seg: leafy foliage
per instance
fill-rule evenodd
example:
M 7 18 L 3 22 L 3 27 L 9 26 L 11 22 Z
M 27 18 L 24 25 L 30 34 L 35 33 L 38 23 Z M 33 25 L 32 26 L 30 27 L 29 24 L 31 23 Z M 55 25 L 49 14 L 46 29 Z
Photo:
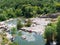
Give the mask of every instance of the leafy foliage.
M 12 36 L 14 34 L 16 34 L 17 29 L 14 27 L 11 28 L 11 32 Z
M 46 44 L 47 45 L 51 44 L 49 43 L 56 40 L 57 33 L 56 28 L 56 24 L 51 24 L 51 23 L 46 27 L 45 31 L 44 35 L 45 33 L 45 38 L 47 39 Z
M 22 25 L 21 20 L 18 19 L 17 24 L 17 28 L 18 30 L 22 28 L 23 27 L 23 23 Z
M 60 44 L 60 35 L 59 37 L 60 33 L 60 16 L 58 17 L 57 28 L 57 39 Z
M 25 26 L 28 27 L 32 26 L 30 25 L 32 24 L 30 19 L 29 18 Z
M 60 5 L 59 7 L 60 3 L 59 0 L 0 0 L 0 14 L 2 14 L 7 17 L 7 19 L 17 17 L 21 17 L 22 16 L 23 17 L 30 18 L 37 15 L 38 14 L 45 14 L 49 13 L 60 12 L 59 9 L 60 11 Z M 6 19 L 5 18 L 1 17 L 4 19 L 1 19 L 2 21 Z M 5 14 L 6 15 L 4 15 L 4 14 Z
M 0 14 L 0 21 L 3 21 L 7 19 L 6 15 L 2 14 Z

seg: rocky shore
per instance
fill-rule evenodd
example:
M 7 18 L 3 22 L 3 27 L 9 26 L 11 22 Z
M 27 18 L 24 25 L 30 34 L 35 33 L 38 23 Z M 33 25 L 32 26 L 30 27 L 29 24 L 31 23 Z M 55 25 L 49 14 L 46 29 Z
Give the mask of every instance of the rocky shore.
M 47 14 L 44 15 L 43 13 L 42 16 L 38 16 L 38 17 L 43 18 L 58 18 L 56 17 L 60 16 L 60 11 L 59 13 Z

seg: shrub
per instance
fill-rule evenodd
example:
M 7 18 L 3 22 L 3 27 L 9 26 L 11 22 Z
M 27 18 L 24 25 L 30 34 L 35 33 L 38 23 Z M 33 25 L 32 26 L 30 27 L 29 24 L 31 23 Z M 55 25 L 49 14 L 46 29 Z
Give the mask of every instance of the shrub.
M 7 19 L 6 15 L 2 14 L 0 14 L 0 21 L 3 21 Z
M 21 20 L 18 19 L 17 24 L 17 28 L 18 30 L 22 28 L 23 27 L 23 23 L 22 25 Z
M 60 43 L 60 16 L 58 17 L 57 28 L 57 39 L 58 43 Z M 59 44 L 59 45 L 60 45 L 60 44 Z
M 7 17 L 9 18 L 13 18 L 16 17 L 13 13 L 11 14 L 10 12 Z
M 16 17 L 15 13 L 13 8 L 8 8 L 10 9 L 6 9 L 7 16 L 8 18 L 12 18 Z
M 30 25 L 32 24 L 30 19 L 29 18 L 25 26 L 28 27 L 32 26 Z
M 31 5 L 24 5 L 22 8 L 22 13 L 24 17 L 29 18 L 33 17 L 33 13 L 32 15 L 33 10 Z
M 20 9 L 16 9 L 15 12 L 16 16 L 18 17 L 22 16 L 22 10 Z
M 16 34 L 17 29 L 14 27 L 11 28 L 11 32 L 12 36 L 14 34 Z
M 47 26 L 45 30 L 45 37 L 47 40 L 46 44 L 49 45 L 52 40 L 53 42 L 56 38 L 57 34 L 56 30 L 56 26 L 54 25 L 49 25 L 51 26 Z

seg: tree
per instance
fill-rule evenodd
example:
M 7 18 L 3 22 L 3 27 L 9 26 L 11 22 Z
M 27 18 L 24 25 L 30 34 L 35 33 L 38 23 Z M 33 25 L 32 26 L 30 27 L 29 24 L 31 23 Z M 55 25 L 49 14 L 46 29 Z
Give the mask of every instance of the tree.
M 45 37 L 47 40 L 47 41 L 46 45 L 50 45 L 50 42 L 55 40 L 56 38 L 57 33 L 56 30 L 56 25 L 52 25 L 51 23 L 49 27 L 48 25 L 45 30 Z
M 58 45 L 60 45 L 60 35 L 59 37 L 60 33 L 60 15 L 58 18 L 57 26 L 56 30 L 57 28 L 57 39 Z
M 60 12 L 60 3 L 56 2 L 55 1 L 55 5 L 58 12 Z
M 9 18 L 13 18 L 17 17 L 22 16 L 26 18 L 29 18 L 39 16 L 36 14 L 46 14 L 51 13 L 60 12 L 60 4 L 59 0 L 0 0 L 0 14 L 4 14 L 5 11 L 5 15 L 7 15 L 8 20 Z M 9 3 L 8 4 L 8 2 L 9 2 Z M 4 19 L 3 18 L 3 20 L 4 20 Z
M 29 5 L 23 5 L 22 9 L 22 13 L 24 17 L 29 18 L 33 17 L 33 12 L 32 14 L 33 10 L 32 7 L 29 3 Z
M 6 9 L 7 16 L 8 18 L 12 18 L 16 17 L 15 13 L 13 8 L 8 8 L 10 9 Z

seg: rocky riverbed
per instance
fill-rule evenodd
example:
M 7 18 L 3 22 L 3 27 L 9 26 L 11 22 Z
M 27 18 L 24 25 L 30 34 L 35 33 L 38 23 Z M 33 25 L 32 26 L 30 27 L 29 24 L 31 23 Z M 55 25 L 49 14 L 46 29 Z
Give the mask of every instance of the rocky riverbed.
M 15 41 L 16 41 L 20 43 L 21 42 L 21 45 L 23 44 L 24 45 L 23 42 L 25 43 L 28 44 L 27 42 L 29 42 L 30 45 L 30 42 L 29 41 L 33 41 L 33 43 L 31 45 L 36 45 L 34 44 L 35 42 L 38 42 L 40 44 L 39 42 L 42 42 L 43 43 L 44 42 L 45 43 L 44 38 L 42 37 L 42 35 L 44 33 L 45 30 L 45 28 L 47 26 L 47 24 L 49 24 L 51 21 L 50 18 L 38 18 L 38 17 L 37 18 L 30 18 L 31 21 L 32 21 L 32 25 L 30 27 L 24 27 L 22 29 L 24 29 L 29 31 L 32 31 L 32 33 L 26 32 L 24 31 L 21 32 L 23 33 L 21 37 L 23 37 L 24 38 L 25 36 L 26 40 L 24 40 L 18 36 L 18 35 L 16 36 Z M 2 29 L 4 28 L 5 29 L 6 28 L 7 30 L 5 30 L 6 31 L 7 38 L 10 40 L 11 39 L 14 37 L 7 31 L 10 30 L 12 27 L 16 27 L 17 24 L 17 19 L 10 19 L 10 20 L 6 20 L 6 21 L 0 22 L 0 27 L 2 27 Z M 0 29 L 0 32 L 3 31 Z M 23 23 L 26 23 L 23 21 Z M 31 40 L 29 40 L 31 38 Z M 18 41 L 21 40 L 21 41 Z M 32 34 L 34 34 L 32 35 Z M 36 38 L 34 39 L 34 38 Z M 18 40 L 18 39 L 20 39 Z M 39 39 L 37 40 L 37 39 Z M 7 28 L 6 27 L 7 27 Z M 18 32 L 18 31 L 17 32 Z M 27 33 L 28 33 L 28 34 Z M 31 37 L 30 36 L 31 36 Z M 30 38 L 29 38 L 30 37 Z M 36 39 L 36 40 L 35 40 Z M 22 41 L 22 42 L 21 41 Z M 36 43 L 37 44 L 37 43 Z M 41 45 L 42 45 L 42 44 Z

